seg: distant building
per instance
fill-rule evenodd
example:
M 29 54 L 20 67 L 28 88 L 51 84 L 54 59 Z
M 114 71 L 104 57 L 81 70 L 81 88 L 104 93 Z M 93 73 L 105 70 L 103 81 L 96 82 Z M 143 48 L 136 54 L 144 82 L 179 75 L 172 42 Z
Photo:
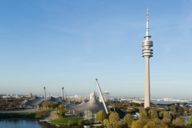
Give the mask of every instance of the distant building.
M 78 105 L 74 108 L 75 114 L 83 115 L 85 119 L 91 119 L 95 118 L 97 112 L 101 110 L 104 111 L 105 111 L 102 103 L 100 102 L 99 101 L 95 94 L 95 92 L 94 92 L 90 94 L 90 98 L 88 102 L 83 101 L 82 103 Z
M 45 100 L 45 98 L 43 97 L 36 97 L 38 96 L 28 99 L 24 100 L 21 105 L 23 108 L 39 108 L 42 104 L 44 101 L 49 101 L 50 102 L 54 104 L 62 103 L 62 98 L 60 97 L 52 97 L 54 96 L 49 97 Z
M 25 108 L 39 108 L 42 103 L 44 100 L 44 98 L 42 97 L 32 97 L 34 98 L 24 100 L 21 104 L 22 107 Z
M 58 97 L 50 96 L 52 97 L 48 97 L 47 100 L 48 101 L 49 101 L 56 104 L 61 103 L 62 103 L 62 97 Z

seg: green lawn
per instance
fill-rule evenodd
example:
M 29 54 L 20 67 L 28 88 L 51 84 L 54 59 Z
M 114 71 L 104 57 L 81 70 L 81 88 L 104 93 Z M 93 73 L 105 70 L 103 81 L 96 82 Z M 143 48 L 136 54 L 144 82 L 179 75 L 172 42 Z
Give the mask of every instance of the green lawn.
M 70 126 L 77 125 L 81 125 L 82 121 L 82 118 L 76 117 L 66 117 L 62 118 L 51 121 L 51 124 L 55 125 L 64 126 Z

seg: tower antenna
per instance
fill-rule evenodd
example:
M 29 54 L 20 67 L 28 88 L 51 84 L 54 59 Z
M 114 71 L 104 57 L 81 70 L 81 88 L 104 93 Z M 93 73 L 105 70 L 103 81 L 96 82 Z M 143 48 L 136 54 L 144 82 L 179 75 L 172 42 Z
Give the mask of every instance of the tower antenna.
M 146 36 L 145 34 L 146 37 L 150 36 L 150 31 L 149 24 L 150 20 L 149 13 L 149 9 L 147 7 L 146 14 Z

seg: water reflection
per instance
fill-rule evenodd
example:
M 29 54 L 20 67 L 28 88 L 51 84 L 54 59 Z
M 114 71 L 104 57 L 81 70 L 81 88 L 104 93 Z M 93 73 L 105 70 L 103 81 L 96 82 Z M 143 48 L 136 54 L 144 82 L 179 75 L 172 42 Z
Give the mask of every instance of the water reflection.
M 34 120 L 20 119 L 1 119 L 0 122 L 0 127 L 3 128 L 44 128 L 37 122 L 39 121 Z

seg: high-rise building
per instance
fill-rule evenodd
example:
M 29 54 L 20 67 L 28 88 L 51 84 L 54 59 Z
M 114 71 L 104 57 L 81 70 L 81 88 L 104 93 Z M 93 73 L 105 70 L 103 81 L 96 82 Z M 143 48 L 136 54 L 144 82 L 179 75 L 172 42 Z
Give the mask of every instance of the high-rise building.
M 142 54 L 145 60 L 145 80 L 144 95 L 144 108 L 150 107 L 150 59 L 153 55 L 153 50 L 152 48 L 153 44 L 153 40 L 152 42 L 150 33 L 149 24 L 149 11 L 147 8 L 146 19 L 146 30 L 143 43 L 142 48 L 143 48 L 142 50 Z

